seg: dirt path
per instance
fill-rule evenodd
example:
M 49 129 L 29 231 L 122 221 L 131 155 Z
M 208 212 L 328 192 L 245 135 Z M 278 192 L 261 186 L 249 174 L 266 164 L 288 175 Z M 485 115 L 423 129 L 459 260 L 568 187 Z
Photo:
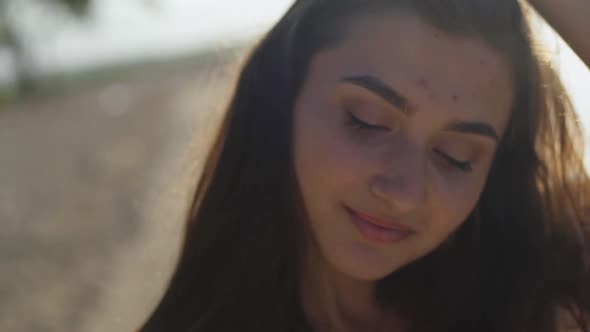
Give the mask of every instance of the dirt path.
M 157 302 L 174 264 L 181 234 L 183 211 L 201 161 L 200 156 L 214 126 L 216 117 L 227 93 L 227 83 L 233 72 L 233 66 L 215 67 L 143 74 L 129 79 L 84 89 L 68 96 L 22 103 L 0 113 L 0 331 L 15 332 L 51 331 L 114 332 L 132 331 Z

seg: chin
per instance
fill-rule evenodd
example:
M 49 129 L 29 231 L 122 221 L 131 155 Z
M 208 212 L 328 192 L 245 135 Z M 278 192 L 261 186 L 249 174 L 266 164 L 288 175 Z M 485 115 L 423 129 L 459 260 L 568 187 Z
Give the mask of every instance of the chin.
M 378 281 L 386 277 L 392 273 L 398 270 L 406 264 L 405 260 L 397 258 L 387 257 L 381 253 L 375 252 L 368 248 L 356 248 L 353 253 L 346 255 L 341 254 L 336 257 L 326 257 L 331 265 L 339 272 L 355 280 L 368 281 Z

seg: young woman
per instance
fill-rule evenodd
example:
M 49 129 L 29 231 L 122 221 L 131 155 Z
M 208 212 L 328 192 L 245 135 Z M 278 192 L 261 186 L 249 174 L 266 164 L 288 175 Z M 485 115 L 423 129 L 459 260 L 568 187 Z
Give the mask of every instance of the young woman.
M 516 0 L 298 0 L 255 49 L 244 66 L 216 142 L 209 155 L 188 218 L 181 257 L 166 294 L 140 331 L 257 331 L 479 331 L 561 331 L 564 312 L 582 329 L 589 325 L 584 320 L 590 309 L 589 231 L 587 217 L 590 184 L 583 164 L 580 128 L 567 96 L 552 68 L 537 54 L 522 8 Z

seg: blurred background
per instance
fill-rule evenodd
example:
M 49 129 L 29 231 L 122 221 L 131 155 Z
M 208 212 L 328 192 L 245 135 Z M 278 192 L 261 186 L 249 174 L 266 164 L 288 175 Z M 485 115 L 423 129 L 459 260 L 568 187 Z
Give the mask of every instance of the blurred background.
M 0 0 L 0 331 L 15 332 L 59 331 L 133 331 L 155 306 L 172 271 L 179 248 L 183 215 L 201 166 L 202 156 L 229 95 L 237 68 L 246 50 L 292 4 L 289 0 Z M 586 127 L 590 126 L 590 72 L 554 32 L 539 19 L 535 27 L 559 69 Z

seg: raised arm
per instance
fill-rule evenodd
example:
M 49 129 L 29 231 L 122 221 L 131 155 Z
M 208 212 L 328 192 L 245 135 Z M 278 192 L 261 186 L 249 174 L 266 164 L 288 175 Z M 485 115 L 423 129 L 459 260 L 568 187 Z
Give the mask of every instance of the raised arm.
M 570 46 L 587 66 L 590 68 L 590 0 L 527 0 L 562 37 Z

